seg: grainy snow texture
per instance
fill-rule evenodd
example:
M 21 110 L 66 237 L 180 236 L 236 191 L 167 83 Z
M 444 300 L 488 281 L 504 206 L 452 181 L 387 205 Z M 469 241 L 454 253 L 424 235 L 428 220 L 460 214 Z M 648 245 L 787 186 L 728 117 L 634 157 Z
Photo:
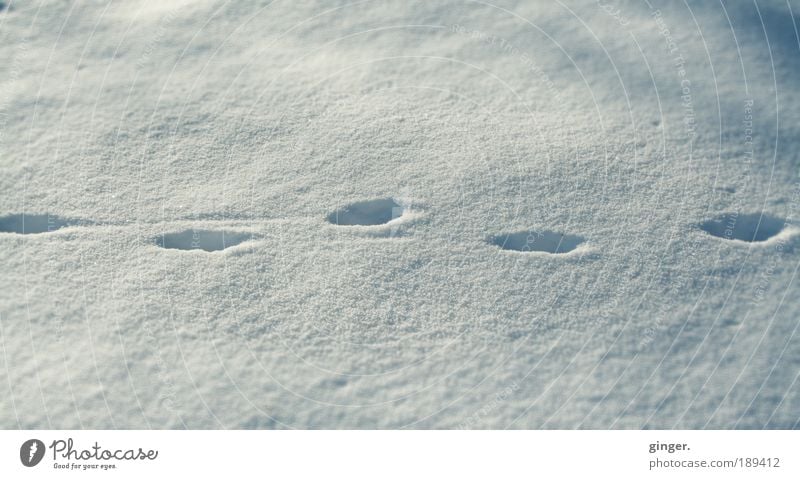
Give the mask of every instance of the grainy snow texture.
M 800 234 L 800 3 L 787 1 L 423 1 L 100 1 L 3 1 L 0 32 L 0 427 L 8 428 L 796 428 L 800 419 Z

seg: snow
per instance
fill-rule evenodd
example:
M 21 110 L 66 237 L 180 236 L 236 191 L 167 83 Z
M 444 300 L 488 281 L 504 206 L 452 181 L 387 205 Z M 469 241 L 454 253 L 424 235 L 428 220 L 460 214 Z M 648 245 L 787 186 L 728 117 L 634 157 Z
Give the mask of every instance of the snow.
M 791 0 L 747 2 L 583 1 L 321 1 L 295 2 L 14 0 L 0 9 L 0 359 L 1 428 L 794 428 L 800 424 L 800 281 L 800 176 L 799 4 Z

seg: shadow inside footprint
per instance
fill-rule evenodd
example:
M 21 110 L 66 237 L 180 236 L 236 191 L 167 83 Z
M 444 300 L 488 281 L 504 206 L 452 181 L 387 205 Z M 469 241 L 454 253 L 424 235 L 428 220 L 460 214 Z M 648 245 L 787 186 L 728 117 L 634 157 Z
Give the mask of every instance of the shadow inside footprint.
M 66 220 L 57 216 L 47 214 L 39 215 L 17 214 L 0 217 L 0 232 L 23 234 L 36 234 L 52 232 L 69 225 Z
M 385 224 L 401 216 L 404 212 L 404 208 L 391 198 L 385 198 L 354 203 L 344 208 L 329 214 L 327 218 L 330 223 L 341 226 L 371 226 Z
M 569 252 L 577 248 L 585 240 L 581 237 L 576 235 L 571 235 L 548 231 L 523 231 L 521 232 L 511 233 L 494 236 L 489 239 L 490 243 L 506 250 L 526 252 L 542 252 L 554 254 L 560 254 Z
M 765 214 L 754 213 L 752 214 L 745 214 L 730 213 L 722 215 L 718 218 L 706 221 L 701 224 L 700 228 L 711 235 L 721 238 L 731 240 L 731 239 L 749 242 L 758 242 L 765 241 L 781 232 L 784 227 L 784 221 L 778 218 Z
M 156 238 L 155 242 L 157 246 L 168 249 L 193 250 L 201 250 L 209 252 L 218 251 L 237 245 L 251 238 L 250 234 L 225 231 L 203 230 L 187 230 L 182 232 L 165 234 Z

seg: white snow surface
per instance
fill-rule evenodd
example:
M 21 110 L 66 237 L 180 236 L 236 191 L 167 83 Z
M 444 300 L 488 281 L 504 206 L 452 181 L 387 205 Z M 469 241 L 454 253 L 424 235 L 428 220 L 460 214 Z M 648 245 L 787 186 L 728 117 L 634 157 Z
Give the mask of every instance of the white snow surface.
M 382 1 L 100 1 L 3 1 L 0 23 L 0 428 L 796 428 L 800 419 L 800 234 L 800 3 L 781 1 Z M 729 233 L 762 225 L 763 241 L 712 235 L 732 219 Z M 541 239 L 532 252 L 497 239 L 517 233 Z

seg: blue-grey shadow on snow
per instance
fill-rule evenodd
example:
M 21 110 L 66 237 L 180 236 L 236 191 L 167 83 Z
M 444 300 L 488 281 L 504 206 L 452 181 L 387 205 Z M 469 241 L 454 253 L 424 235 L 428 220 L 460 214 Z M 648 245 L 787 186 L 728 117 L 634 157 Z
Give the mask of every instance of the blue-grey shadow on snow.
M 776 217 L 765 214 L 756 213 L 746 214 L 728 213 L 704 222 L 700 224 L 700 229 L 713 236 L 729 240 L 736 240 L 748 242 L 760 242 L 765 241 L 781 232 L 784 227 L 784 221 Z
M 220 230 L 199 230 L 191 229 L 180 232 L 164 234 L 155 238 L 155 244 L 160 247 L 167 249 L 190 250 L 200 250 L 208 252 L 220 251 L 242 243 L 252 238 L 252 234 Z
M 404 209 L 401 205 L 391 198 L 377 199 L 353 203 L 328 215 L 327 219 L 330 223 L 341 226 L 373 226 L 385 224 L 403 215 Z
M 542 231 L 524 231 L 497 235 L 489 238 L 489 243 L 506 250 L 525 252 L 541 252 L 555 254 L 560 254 L 569 252 L 577 248 L 584 241 L 583 237 L 544 230 Z
M 54 215 L 46 214 L 13 214 L 0 217 L 0 232 L 19 234 L 34 234 L 49 233 L 70 225 L 70 221 Z

